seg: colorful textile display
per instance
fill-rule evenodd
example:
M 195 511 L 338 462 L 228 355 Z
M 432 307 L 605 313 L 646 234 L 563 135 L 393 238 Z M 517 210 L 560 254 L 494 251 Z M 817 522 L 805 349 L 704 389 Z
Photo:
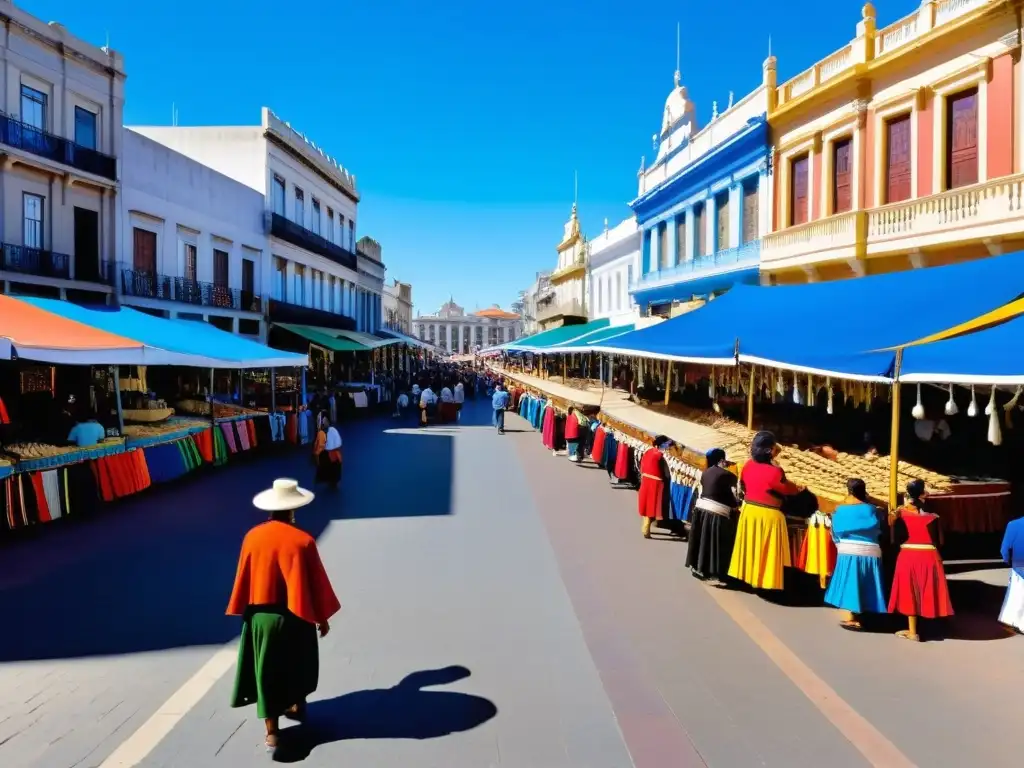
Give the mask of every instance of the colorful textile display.
M 37 472 L 15 474 L 0 481 L 0 509 L 3 513 L 3 523 L 11 530 L 29 525 L 50 521 L 73 514 L 89 513 L 95 510 L 98 501 L 96 483 L 88 461 L 62 468 Z
M 111 501 L 131 495 L 150 487 L 151 481 L 143 450 L 130 450 L 123 453 L 107 456 L 93 461 L 91 466 L 99 487 L 101 498 L 105 501 Z
M 180 478 L 192 471 L 203 463 L 196 443 L 189 439 L 183 439 L 174 442 L 143 448 L 152 484 L 166 483 Z

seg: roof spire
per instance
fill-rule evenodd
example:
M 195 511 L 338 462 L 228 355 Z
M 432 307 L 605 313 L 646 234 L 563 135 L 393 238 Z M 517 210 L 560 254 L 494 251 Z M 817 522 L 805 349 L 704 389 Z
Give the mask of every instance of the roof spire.
M 676 50 L 676 65 L 674 75 L 674 82 L 676 87 L 679 87 L 681 82 L 681 24 L 677 21 Z

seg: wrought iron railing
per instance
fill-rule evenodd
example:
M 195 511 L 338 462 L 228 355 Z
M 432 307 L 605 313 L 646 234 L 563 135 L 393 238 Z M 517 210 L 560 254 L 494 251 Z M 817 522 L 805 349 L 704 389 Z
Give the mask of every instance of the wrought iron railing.
M 4 243 L 0 252 L 0 270 L 44 277 L 69 279 L 71 275 L 71 257 L 67 254 L 59 253 L 47 250 L 18 245 Z
M 0 115 L 0 142 L 50 160 L 73 167 L 79 170 L 115 181 L 117 177 L 117 169 L 116 158 L 35 127 L 5 115 Z
M 336 244 L 277 213 L 268 212 L 268 230 L 270 234 L 292 244 L 323 256 L 340 265 L 353 270 L 357 270 L 357 258 L 355 254 Z
M 262 312 L 262 301 L 260 296 L 251 291 L 232 288 L 219 284 L 200 281 L 189 278 L 163 275 L 143 269 L 123 268 L 120 273 L 120 291 L 122 296 L 167 300 L 199 306 L 255 312 Z

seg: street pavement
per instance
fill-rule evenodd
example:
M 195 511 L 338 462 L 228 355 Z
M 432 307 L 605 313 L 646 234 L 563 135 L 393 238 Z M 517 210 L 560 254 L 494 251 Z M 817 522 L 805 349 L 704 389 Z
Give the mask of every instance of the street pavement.
M 313 533 L 344 608 L 321 645 L 321 675 L 307 727 L 290 729 L 282 759 L 310 766 L 397 768 L 688 768 L 692 766 L 1017 766 L 1020 682 L 1024 670 L 1024 638 L 1010 636 L 993 622 L 1006 572 L 986 562 L 948 565 L 958 615 L 935 641 L 917 645 L 896 639 L 885 621 L 875 631 L 844 633 L 812 588 L 807 599 L 765 599 L 742 591 L 716 590 L 694 581 L 684 569 L 685 544 L 668 536 L 641 539 L 634 492 L 611 489 L 606 473 L 550 455 L 524 421 L 510 415 L 504 437 L 490 428 L 487 403 L 469 403 L 460 424 L 416 429 L 412 418 L 368 420 L 344 426 L 346 473 L 339 494 L 324 491 L 299 514 L 299 524 Z M 229 466 L 126 501 L 93 520 L 54 527 L 0 548 L 0 595 L 7 620 L 0 635 L 0 765 L 4 768 L 113 768 L 118 765 L 246 768 L 267 759 L 255 710 L 228 707 L 238 619 L 223 616 L 242 536 L 262 518 L 249 501 L 277 475 L 312 481 L 308 456 L 301 451 Z

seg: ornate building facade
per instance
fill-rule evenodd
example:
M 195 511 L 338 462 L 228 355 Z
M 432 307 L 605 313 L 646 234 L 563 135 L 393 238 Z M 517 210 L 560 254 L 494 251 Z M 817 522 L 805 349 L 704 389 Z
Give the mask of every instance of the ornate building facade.
M 497 305 L 468 314 L 450 298 L 435 314 L 417 316 L 413 322 L 415 336 L 421 340 L 437 347 L 449 354 L 469 354 L 476 350 L 512 341 L 521 335 L 520 315 L 502 310 Z
M 575 202 L 569 220 L 565 223 L 563 238 L 556 248 L 558 259 L 557 268 L 549 275 L 550 290 L 538 297 L 536 317 L 539 330 L 546 330 L 564 325 L 586 322 L 588 316 L 586 279 L 588 245 L 581 231 Z
M 408 335 L 412 335 L 413 315 L 412 290 L 411 284 L 402 282 L 396 279 L 390 284 L 384 286 L 382 304 L 382 322 L 385 329 L 399 332 Z
M 1024 123 L 1024 67 L 1021 60 L 1020 2 L 1016 0 L 926 0 L 911 15 L 878 29 L 874 6 L 865 4 L 852 41 L 770 92 L 769 122 L 775 137 L 775 203 L 772 209 L 773 232 L 763 238 L 761 252 L 762 282 L 783 284 L 842 278 L 943 264 L 1024 248 L 1024 161 L 1020 137 Z

